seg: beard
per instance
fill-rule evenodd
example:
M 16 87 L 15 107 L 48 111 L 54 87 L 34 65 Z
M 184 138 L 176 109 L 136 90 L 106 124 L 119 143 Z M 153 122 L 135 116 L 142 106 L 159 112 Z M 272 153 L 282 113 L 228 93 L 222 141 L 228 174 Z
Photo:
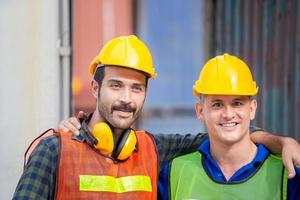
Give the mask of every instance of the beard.
M 141 109 L 137 109 L 137 107 L 133 105 L 124 103 L 116 103 L 109 107 L 105 106 L 99 99 L 98 104 L 98 111 L 99 113 L 113 128 L 118 129 L 127 129 L 131 127 L 131 126 L 135 121 L 138 116 L 139 116 Z M 117 114 L 116 115 L 117 111 L 125 112 L 127 113 L 131 113 L 131 115 L 127 117 L 124 117 Z

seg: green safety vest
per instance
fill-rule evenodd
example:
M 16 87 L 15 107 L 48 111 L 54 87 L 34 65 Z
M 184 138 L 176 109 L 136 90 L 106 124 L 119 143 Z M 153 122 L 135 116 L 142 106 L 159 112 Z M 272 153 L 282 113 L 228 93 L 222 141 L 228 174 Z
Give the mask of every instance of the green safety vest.
M 220 200 L 273 200 L 286 199 L 287 195 L 287 173 L 280 158 L 271 154 L 254 174 L 246 179 L 238 182 L 224 183 L 218 183 L 208 176 L 202 164 L 202 155 L 198 152 L 192 153 L 178 157 L 173 160 L 171 166 L 170 181 L 171 199 L 176 199 L 185 200 L 189 199 Z

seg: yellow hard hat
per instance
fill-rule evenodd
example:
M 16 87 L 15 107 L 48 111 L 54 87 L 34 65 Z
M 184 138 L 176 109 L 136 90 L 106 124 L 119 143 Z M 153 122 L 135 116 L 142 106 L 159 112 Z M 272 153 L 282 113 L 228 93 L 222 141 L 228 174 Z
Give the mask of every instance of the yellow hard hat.
M 133 69 L 144 72 L 149 75 L 150 78 L 155 78 L 157 75 L 154 68 L 151 54 L 147 46 L 139 39 L 133 35 L 128 36 L 123 36 L 114 38 L 105 45 L 100 52 L 94 59 L 91 63 L 89 67 L 89 72 L 92 76 L 95 72 L 96 68 L 98 64 L 107 65 L 120 66 Z
M 258 93 L 258 88 L 255 81 L 253 80 L 252 75 L 246 63 L 245 63 L 240 59 L 234 56 L 225 53 L 224 55 L 217 56 L 209 60 L 204 66 L 200 74 L 198 79 L 195 83 L 193 87 L 193 92 L 196 97 L 201 94 L 240 95 L 247 95 L 252 96 Z

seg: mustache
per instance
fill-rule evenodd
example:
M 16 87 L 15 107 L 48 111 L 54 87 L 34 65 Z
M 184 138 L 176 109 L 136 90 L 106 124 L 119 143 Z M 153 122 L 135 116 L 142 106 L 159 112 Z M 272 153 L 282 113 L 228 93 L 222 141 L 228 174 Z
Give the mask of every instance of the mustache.
M 113 105 L 111 111 L 113 112 L 115 110 L 123 111 L 127 112 L 131 112 L 135 113 L 136 111 L 136 107 L 132 106 L 129 104 L 119 104 L 117 105 Z

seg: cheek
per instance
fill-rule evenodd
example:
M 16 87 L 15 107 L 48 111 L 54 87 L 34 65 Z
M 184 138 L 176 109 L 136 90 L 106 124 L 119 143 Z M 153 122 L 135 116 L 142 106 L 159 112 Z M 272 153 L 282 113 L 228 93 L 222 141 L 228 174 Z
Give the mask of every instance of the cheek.
M 145 99 L 145 94 L 134 94 L 133 96 L 133 100 L 137 107 L 142 107 Z
M 252 115 L 251 111 L 250 110 L 244 111 L 246 110 L 237 112 L 237 115 L 240 117 L 238 118 L 245 119 L 251 119 Z
M 107 106 L 108 105 L 114 104 L 113 103 L 115 98 L 115 94 L 112 92 L 107 93 L 105 90 L 101 90 L 99 94 L 99 103 L 100 103 Z
M 204 122 L 208 124 L 213 124 L 213 122 L 217 121 L 219 119 L 218 114 L 217 112 L 205 109 L 203 111 L 203 116 L 202 114 L 203 120 Z

